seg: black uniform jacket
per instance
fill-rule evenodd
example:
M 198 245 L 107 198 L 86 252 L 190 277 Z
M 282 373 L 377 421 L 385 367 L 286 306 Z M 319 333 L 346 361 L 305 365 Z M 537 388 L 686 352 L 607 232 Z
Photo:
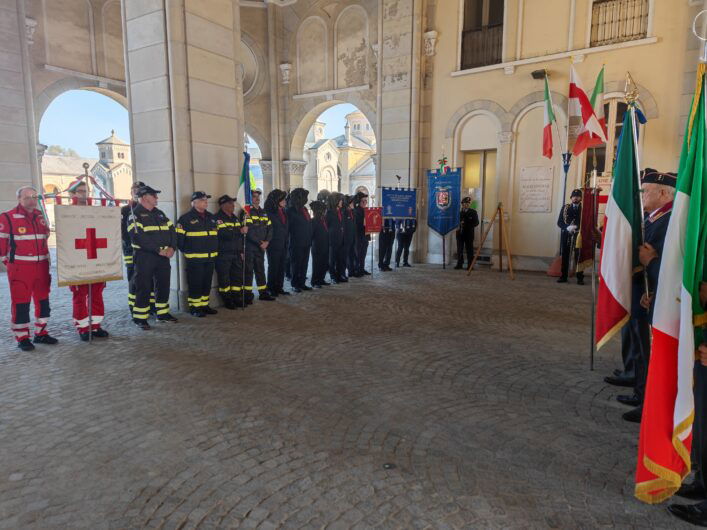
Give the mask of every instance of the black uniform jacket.
M 329 244 L 329 232 L 325 217 L 315 218 L 312 221 L 312 249 L 314 253 L 325 252 L 328 254 Z
M 329 235 L 330 245 L 337 247 L 343 243 L 344 235 L 344 216 L 343 209 L 338 208 L 333 210 L 328 209 L 326 215 L 326 220 L 329 230 Z
M 125 264 L 130 265 L 133 263 L 132 258 L 133 251 L 131 238 L 128 229 L 128 225 L 130 224 L 131 216 L 131 212 L 137 205 L 131 201 L 128 205 L 123 206 L 121 209 L 121 224 L 122 248 Z
M 248 226 L 248 231 L 247 236 L 248 245 L 253 251 L 262 253 L 265 251 L 260 247 L 261 241 L 270 241 L 272 238 L 272 223 L 264 209 L 251 206 L 249 216 L 251 222 Z
M 161 210 L 156 208 L 148 210 L 138 203 L 133 209 L 131 213 L 131 217 L 126 229 L 130 235 L 131 243 L 133 250 L 149 252 L 157 254 L 161 250 L 170 247 L 176 250 L 178 243 L 174 225 Z
M 239 253 L 243 252 L 243 236 L 240 231 L 242 225 L 237 215 L 228 215 L 220 210 L 215 216 L 217 225 L 218 243 L 218 259 L 234 259 Z
M 287 208 L 287 215 L 290 237 L 290 246 L 299 248 L 310 247 L 312 240 L 312 224 L 310 215 L 305 206 L 299 210 L 293 207 Z
M 356 231 L 355 233 L 357 241 L 361 241 L 365 239 L 370 242 L 370 235 L 365 234 L 365 210 L 362 206 L 357 206 L 354 210 Z
M 268 216 L 272 224 L 272 235 L 268 249 L 277 250 L 284 250 L 286 247 L 289 234 L 289 229 L 288 225 L 287 214 L 283 208 L 282 215 L 284 218 L 284 223 L 280 216 L 280 212 L 276 210 L 268 213 Z
M 404 219 L 399 222 L 397 229 L 398 233 L 412 234 L 416 231 L 417 223 L 415 219 Z
M 179 218 L 176 230 L 178 237 L 178 245 L 179 249 L 187 260 L 206 261 L 212 260 L 216 258 L 218 254 L 218 243 L 217 224 L 216 217 L 207 210 L 203 217 L 193 208 L 191 210 Z
M 460 211 L 460 220 L 459 231 L 463 237 L 467 237 L 473 239 L 474 235 L 474 228 L 479 225 L 479 220 L 478 215 L 476 210 L 472 208 L 468 208 L 468 209 Z
M 342 209 L 343 223 L 343 235 L 344 245 L 347 247 L 351 246 L 354 242 L 355 238 L 356 228 L 355 215 L 353 209 L 345 208 Z

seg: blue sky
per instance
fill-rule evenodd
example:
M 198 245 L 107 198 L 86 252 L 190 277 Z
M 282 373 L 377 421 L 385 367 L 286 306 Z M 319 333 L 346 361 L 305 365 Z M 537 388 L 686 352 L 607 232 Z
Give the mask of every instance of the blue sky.
M 71 90 L 59 96 L 50 104 L 41 121 L 39 131 L 39 141 L 46 145 L 58 145 L 76 150 L 82 157 L 97 158 L 98 154 L 95 143 L 109 137 L 111 129 L 115 129 L 117 136 L 126 142 L 130 143 L 128 111 L 121 105 L 109 98 L 98 93 L 84 90 Z M 346 114 L 357 110 L 355 106 L 350 104 L 340 104 L 326 110 L 318 119 L 326 123 L 325 136 L 331 138 L 343 134 Z
M 106 96 L 86 90 L 72 90 L 62 94 L 51 103 L 42 118 L 39 129 L 39 142 L 48 145 L 60 145 L 66 148 L 71 148 L 78 152 L 80 156 L 90 158 L 98 158 L 98 152 L 95 143 L 109 137 L 112 129 L 116 130 L 116 136 L 129 143 L 130 141 L 128 112 L 123 106 Z

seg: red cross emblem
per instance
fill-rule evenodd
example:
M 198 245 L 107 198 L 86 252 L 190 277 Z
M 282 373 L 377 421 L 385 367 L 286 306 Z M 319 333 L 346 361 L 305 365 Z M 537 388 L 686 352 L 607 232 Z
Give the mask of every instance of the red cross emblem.
M 87 255 L 87 259 L 97 259 L 97 250 L 107 248 L 107 238 L 96 238 L 96 228 L 86 228 L 86 235 L 85 239 L 75 239 L 75 249 L 86 250 Z

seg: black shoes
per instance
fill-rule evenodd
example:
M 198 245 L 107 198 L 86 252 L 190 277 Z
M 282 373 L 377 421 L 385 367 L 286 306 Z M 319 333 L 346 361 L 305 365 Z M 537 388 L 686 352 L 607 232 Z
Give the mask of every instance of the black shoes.
M 641 403 L 640 399 L 635 393 L 632 395 L 617 395 L 617 401 L 622 404 L 632 407 L 638 407 Z
M 24 338 L 26 339 L 23 339 L 17 343 L 19 349 L 25 352 L 32 351 L 36 348 L 35 347 L 31 341 L 30 342 L 29 338 Z
M 158 315 L 156 318 L 156 322 L 161 323 L 174 323 L 178 322 L 178 319 L 173 316 L 169 313 L 167 313 L 163 315 Z
M 707 508 L 706 503 L 701 503 L 694 505 L 685 505 L 671 504 L 667 509 L 670 514 L 680 519 L 696 526 L 707 527 Z
M 280 295 L 289 296 L 290 294 L 290 293 L 282 289 L 281 289 L 277 291 L 277 294 Z
M 218 311 L 208 306 L 205 306 L 201 308 L 203 313 L 206 315 L 213 315 L 218 314 Z
M 399 268 L 400 264 L 399 266 L 399 263 L 396 262 L 395 264 L 395 268 Z
M 264 301 L 274 301 L 277 299 L 268 293 L 266 292 L 264 292 L 259 295 L 259 300 Z
M 198 318 L 202 318 L 206 316 L 206 314 L 199 308 L 191 308 L 190 311 L 190 315 L 194 316 Z
M 577 282 L 578 285 L 584 285 L 584 280 L 582 279 L 578 279 Z
M 231 299 L 228 299 L 224 300 L 224 307 L 229 310 L 233 310 L 236 309 L 235 301 Z
M 297 293 L 301 293 L 302 291 L 302 289 L 296 286 L 293 286 L 292 289 L 293 292 Z
M 90 332 L 79 332 L 80 340 L 84 342 L 88 342 L 90 338 Z
M 58 343 L 58 339 L 52 337 L 48 334 L 44 334 L 44 335 L 35 336 L 33 342 L 36 344 L 44 344 L 53 345 Z
M 103 329 L 101 328 L 95 329 L 97 330 L 92 331 L 92 337 L 95 338 L 105 338 L 109 337 L 109 333 Z
M 319 285 L 321 287 L 326 286 L 330 286 L 331 284 L 332 283 L 322 280 Z
M 561 277 L 557 280 L 557 283 L 566 283 L 568 282 L 567 278 Z
M 372 274 L 364 269 L 362 272 L 363 275 L 369 275 Z
M 315 289 L 321 289 L 322 287 L 322 285 L 320 284 L 313 284 L 315 283 L 311 284 L 311 287 Z
M 686 499 L 699 501 L 707 499 L 707 493 L 702 486 L 698 481 L 694 481 L 689 484 L 683 484 L 680 488 L 675 494 L 676 495 Z
M 455 270 L 459 270 L 463 269 L 463 265 L 461 264 L 457 264 L 454 268 Z
M 151 328 L 149 324 L 146 320 L 133 318 L 132 320 L 134 324 L 138 327 L 143 330 L 150 330 Z
M 311 291 L 312 289 L 312 288 L 305 285 L 301 286 L 301 289 L 305 291 Z
M 622 418 L 626 421 L 634 423 L 640 423 L 642 415 L 642 406 L 639 406 L 623 414 Z
M 609 384 L 616 386 L 629 387 L 634 387 L 636 382 L 635 378 L 630 378 L 609 376 L 604 378 L 604 381 Z
M 403 262 L 403 267 L 406 267 L 411 268 L 411 265 L 409 263 L 405 262 L 404 264 Z

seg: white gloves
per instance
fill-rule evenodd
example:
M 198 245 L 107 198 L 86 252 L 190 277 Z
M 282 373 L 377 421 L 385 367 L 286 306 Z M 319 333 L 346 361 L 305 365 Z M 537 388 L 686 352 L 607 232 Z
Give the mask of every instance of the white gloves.
M 572 224 L 567 227 L 567 231 L 572 234 L 578 229 L 577 225 Z

